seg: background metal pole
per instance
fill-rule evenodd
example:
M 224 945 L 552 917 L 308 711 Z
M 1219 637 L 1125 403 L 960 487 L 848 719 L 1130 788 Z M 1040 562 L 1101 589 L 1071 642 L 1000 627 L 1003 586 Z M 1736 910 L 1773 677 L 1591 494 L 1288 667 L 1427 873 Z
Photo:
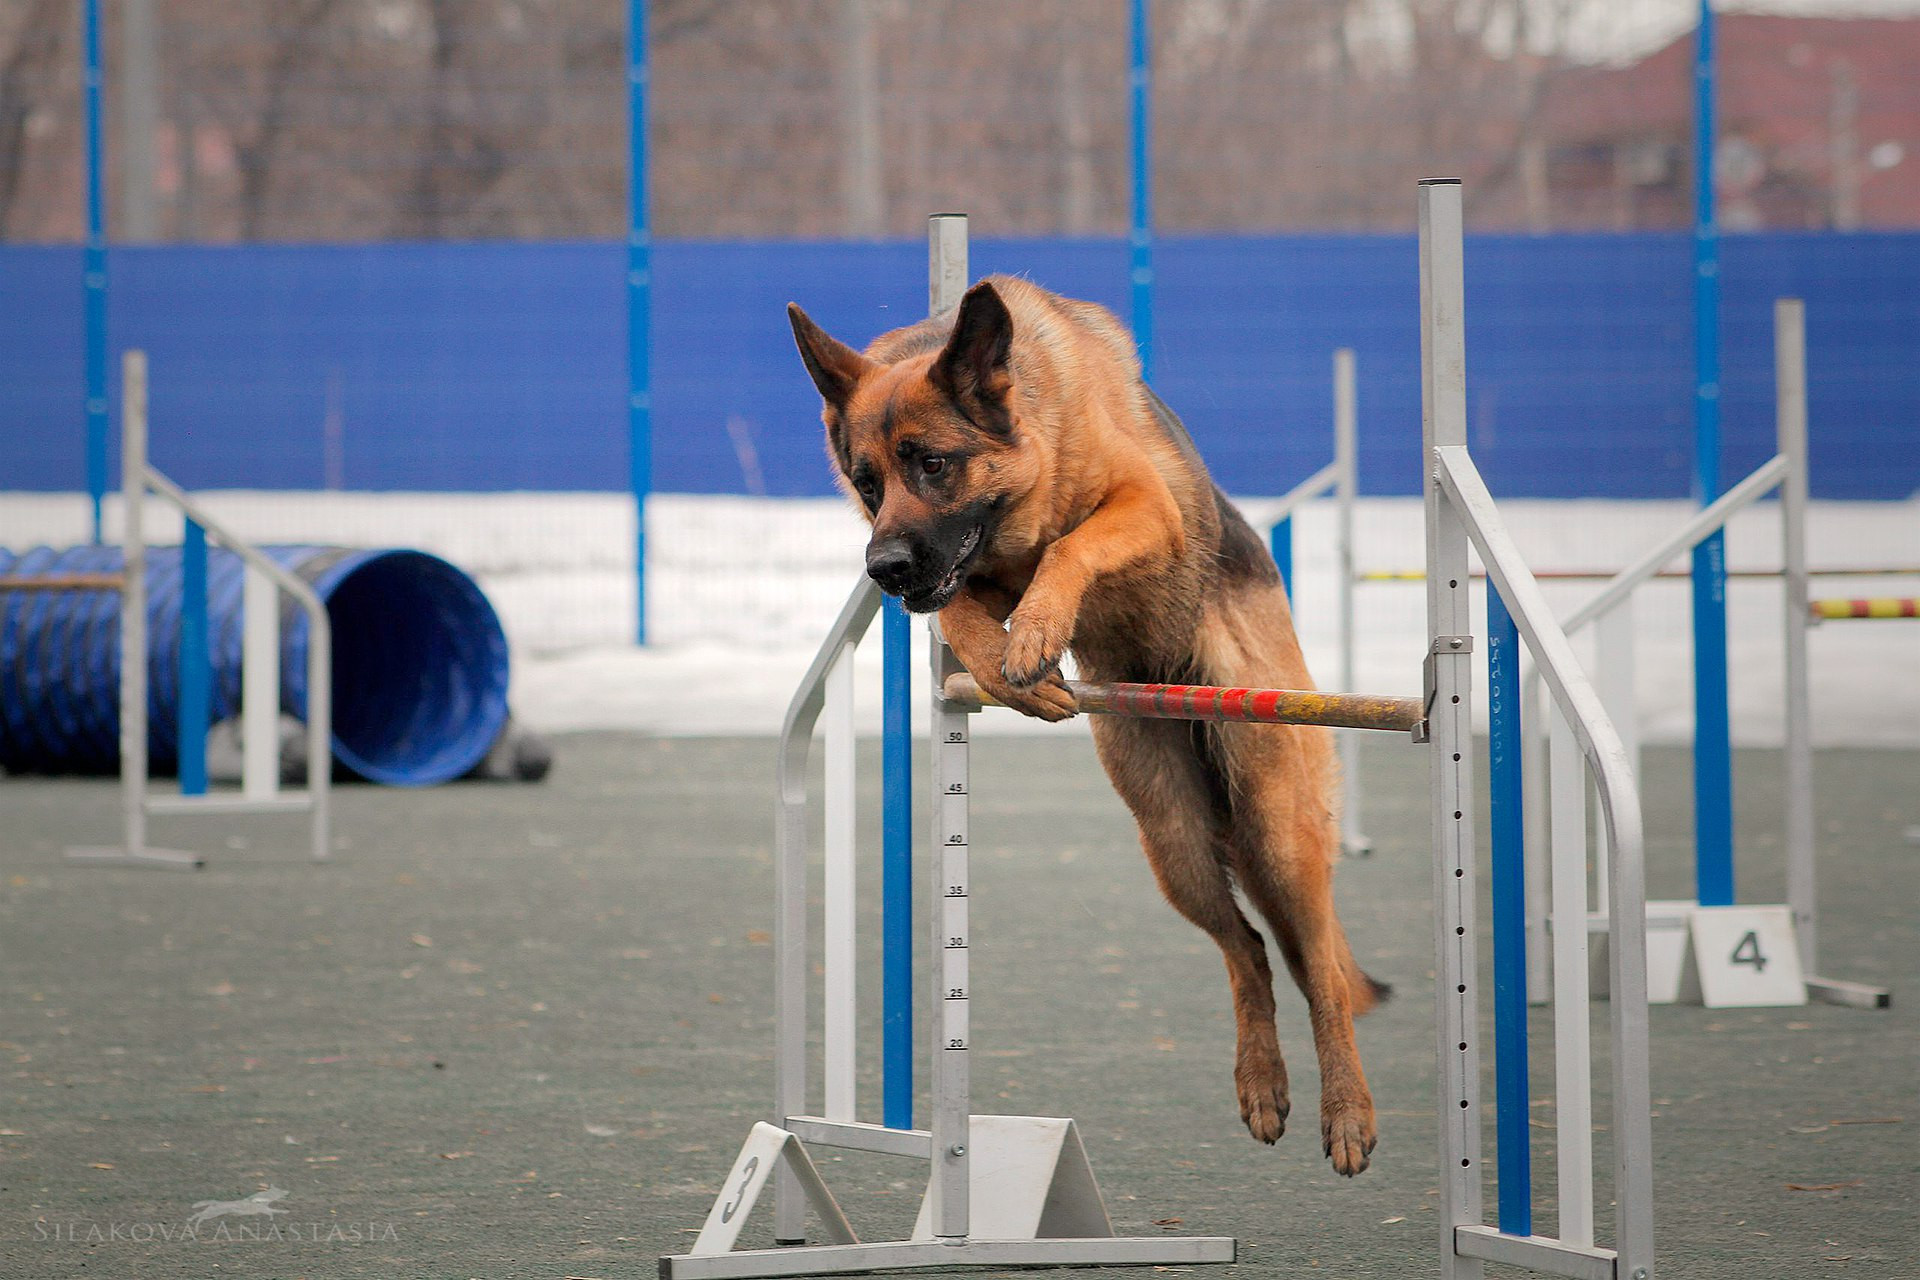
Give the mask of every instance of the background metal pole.
M 882 613 L 883 677 L 882 1000 L 883 1004 L 882 1097 L 883 1124 L 893 1129 L 913 1128 L 913 898 L 911 670 L 911 626 L 908 613 L 897 599 L 887 598 Z
M 1788 902 L 1792 912 L 1803 971 L 1808 976 L 1818 975 L 1817 916 L 1808 650 L 1809 584 L 1805 553 L 1806 509 L 1808 500 L 1805 335 L 1804 302 L 1782 298 L 1774 304 L 1777 448 L 1789 464 L 1780 488 L 1784 585 L 1783 617 L 1785 662 L 1785 832 Z
M 1694 779 L 1697 899 L 1703 905 L 1731 905 L 1735 900 L 1731 747 L 1728 703 L 1724 533 L 1717 530 L 1693 549 L 1692 588 L 1695 702 Z M 1695 112 L 1695 456 L 1694 497 L 1702 507 L 1719 496 L 1721 482 L 1720 291 L 1718 243 L 1714 193 L 1715 136 L 1714 19 L 1710 0 L 1700 0 L 1694 64 Z
M 124 585 L 121 610 L 120 737 L 123 811 L 127 856 L 138 859 L 147 844 L 145 798 L 148 770 L 148 706 L 146 548 L 143 522 L 147 441 L 147 359 L 144 351 L 128 351 L 123 358 L 122 440 Z
M 86 238 L 83 261 L 85 352 L 84 408 L 86 437 L 86 477 L 91 506 L 92 543 L 102 543 L 102 507 L 107 485 L 108 458 L 107 285 L 100 0 L 85 0 L 83 45 L 86 193 Z
M 1522 1237 L 1532 1234 L 1527 1015 L 1527 978 L 1521 724 L 1523 713 L 1519 679 L 1520 645 L 1518 630 L 1497 588 L 1487 585 L 1489 713 L 1489 777 L 1497 1145 L 1497 1201 L 1499 1230 Z
M 1145 380 L 1151 382 L 1154 371 L 1152 216 L 1150 28 L 1150 0 L 1131 0 L 1130 45 L 1130 116 L 1132 172 L 1130 250 L 1131 322 Z
M 646 507 L 652 487 L 651 370 L 651 251 L 648 208 L 648 106 L 649 72 L 647 32 L 648 0 L 629 0 L 628 63 L 629 170 L 627 308 L 629 389 L 630 485 L 635 507 L 636 598 L 635 643 L 648 642 Z
M 117 83 L 120 122 L 120 243 L 150 243 L 158 237 L 155 131 L 158 114 L 158 38 L 155 0 L 121 0 L 120 73 Z
M 1352 348 L 1338 348 L 1333 355 L 1337 533 L 1336 552 L 1338 578 L 1336 604 L 1340 631 L 1339 688 L 1350 693 L 1357 688 L 1357 663 L 1355 617 L 1355 582 L 1354 511 L 1357 498 L 1357 383 L 1355 354 Z M 1342 844 L 1347 853 L 1366 854 L 1373 848 L 1360 820 L 1363 799 L 1358 736 L 1352 732 L 1340 734 L 1339 746 L 1345 791 L 1342 821 Z
M 1293 588 L 1294 570 L 1292 544 L 1292 516 L 1287 515 L 1274 522 L 1270 531 L 1270 551 L 1281 576 L 1283 588 L 1291 606 L 1294 595 Z
M 209 725 L 211 673 L 209 651 L 207 593 L 207 545 L 204 527 L 189 518 L 184 523 L 179 644 L 177 658 L 177 773 L 181 795 L 205 795 L 208 788 L 206 744 Z

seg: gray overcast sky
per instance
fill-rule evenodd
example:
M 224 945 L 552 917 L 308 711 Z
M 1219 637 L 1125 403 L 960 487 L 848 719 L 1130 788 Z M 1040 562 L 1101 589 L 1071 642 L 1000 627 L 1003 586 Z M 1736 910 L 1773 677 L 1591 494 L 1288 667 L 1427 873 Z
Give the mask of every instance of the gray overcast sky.
M 1698 7 L 1695 0 L 1590 0 L 1577 6 L 1568 36 L 1568 51 L 1580 57 L 1599 59 L 1631 57 L 1657 47 L 1693 27 Z M 1920 17 L 1920 0 L 1715 0 L 1715 14 L 1771 14 L 1830 17 Z

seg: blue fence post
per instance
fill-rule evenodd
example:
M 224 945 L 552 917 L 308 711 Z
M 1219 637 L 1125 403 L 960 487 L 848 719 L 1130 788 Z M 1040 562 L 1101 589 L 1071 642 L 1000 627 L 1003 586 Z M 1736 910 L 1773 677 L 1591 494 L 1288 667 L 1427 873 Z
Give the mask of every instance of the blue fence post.
M 204 528 L 190 518 L 185 522 L 181 567 L 180 633 L 177 660 L 177 773 L 181 795 L 204 795 L 208 790 L 207 753 L 210 707 L 211 661 L 209 652 L 206 537 Z
M 1150 0 L 1131 0 L 1131 48 L 1130 89 L 1132 178 L 1130 250 L 1131 322 L 1145 380 L 1151 382 L 1154 369 L 1152 221 L 1151 216 L 1151 155 Z
M 1291 516 L 1275 521 L 1270 530 L 1270 548 L 1290 605 L 1293 601 L 1292 580 L 1294 575 L 1292 527 Z
M 92 543 L 102 543 L 102 509 L 108 474 L 107 323 L 107 272 L 104 192 L 100 0 L 85 0 L 83 24 L 86 198 L 86 239 L 83 262 L 86 479 L 91 505 Z
M 650 362 L 651 298 L 651 254 L 648 206 L 648 105 L 649 71 L 647 31 L 648 0 L 629 0 L 628 80 L 629 98 L 629 199 L 627 305 L 629 394 L 630 482 L 636 513 L 636 644 L 648 643 L 646 507 L 652 487 L 651 375 Z
M 1532 1235 L 1527 1035 L 1525 858 L 1518 631 L 1498 590 L 1489 582 L 1487 594 L 1488 636 L 1489 778 L 1494 1001 L 1498 1226 L 1503 1234 Z
M 1703 905 L 1730 905 L 1735 901 L 1732 780 L 1728 691 L 1724 534 L 1717 530 L 1692 552 L 1692 607 L 1695 711 L 1694 780 L 1697 900 Z M 1719 497 L 1721 488 L 1720 279 L 1714 184 L 1715 142 L 1715 90 L 1714 19 L 1710 0 L 1700 0 L 1694 64 L 1695 112 L 1695 385 L 1694 497 L 1702 506 Z
M 883 1124 L 891 1129 L 913 1128 L 914 1075 L 913 986 L 913 892 L 912 879 L 913 785 L 911 707 L 911 623 L 901 601 L 888 596 L 882 612 L 883 667 L 882 1000 L 883 1008 L 882 1097 Z

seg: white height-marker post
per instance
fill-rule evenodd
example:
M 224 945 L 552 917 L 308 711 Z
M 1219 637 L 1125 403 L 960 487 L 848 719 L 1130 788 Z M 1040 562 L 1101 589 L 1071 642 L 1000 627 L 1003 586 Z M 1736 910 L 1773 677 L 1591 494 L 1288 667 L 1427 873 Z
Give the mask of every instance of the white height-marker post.
M 940 1239 L 961 1240 L 970 1234 L 970 1033 L 969 712 L 944 700 L 945 679 L 964 670 L 935 627 L 930 627 L 933 846 L 935 850 L 933 921 L 934 1032 L 930 1052 L 932 1061 L 931 1174 L 929 1193 L 933 1208 L 933 1234 Z M 940 315 L 960 304 L 968 281 L 967 221 L 964 215 L 943 214 L 929 219 L 929 305 L 931 314 Z
M 1480 1027 L 1477 1013 L 1476 894 L 1471 714 L 1472 611 L 1466 526 L 1439 486 L 1439 448 L 1466 445 L 1462 192 L 1458 180 L 1426 180 L 1419 185 L 1419 267 L 1421 322 L 1424 498 L 1427 557 L 1426 571 L 1429 764 L 1435 927 L 1437 1107 L 1441 1154 L 1439 1225 L 1443 1280 L 1480 1280 L 1482 1262 L 1456 1252 L 1456 1229 L 1482 1222 L 1479 1102 Z

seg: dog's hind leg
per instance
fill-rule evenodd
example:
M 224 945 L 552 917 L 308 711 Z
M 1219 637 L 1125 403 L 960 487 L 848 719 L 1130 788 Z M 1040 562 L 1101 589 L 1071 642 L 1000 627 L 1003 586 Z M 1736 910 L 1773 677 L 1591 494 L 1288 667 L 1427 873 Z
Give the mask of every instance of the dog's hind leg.
M 1223 954 L 1230 982 L 1237 1029 L 1235 1080 L 1242 1118 L 1255 1138 L 1271 1144 L 1283 1134 L 1290 1106 L 1286 1069 L 1277 1038 L 1271 970 L 1263 938 L 1239 910 L 1226 860 L 1224 793 L 1197 752 L 1191 727 L 1185 723 L 1101 717 L 1093 725 L 1100 757 L 1112 782 L 1136 818 L 1143 847 L 1162 892 L 1178 912 L 1213 938 Z
M 1355 1041 L 1353 1016 L 1372 1007 L 1381 991 L 1358 969 L 1335 911 L 1332 884 L 1338 830 L 1328 804 L 1334 793 L 1332 754 L 1325 729 L 1232 725 L 1218 732 L 1232 785 L 1232 828 L 1229 835 L 1236 875 L 1247 896 L 1274 929 L 1293 976 L 1307 1000 L 1321 1074 L 1322 1145 L 1337 1171 L 1350 1177 L 1364 1170 L 1376 1140 L 1375 1112 Z

